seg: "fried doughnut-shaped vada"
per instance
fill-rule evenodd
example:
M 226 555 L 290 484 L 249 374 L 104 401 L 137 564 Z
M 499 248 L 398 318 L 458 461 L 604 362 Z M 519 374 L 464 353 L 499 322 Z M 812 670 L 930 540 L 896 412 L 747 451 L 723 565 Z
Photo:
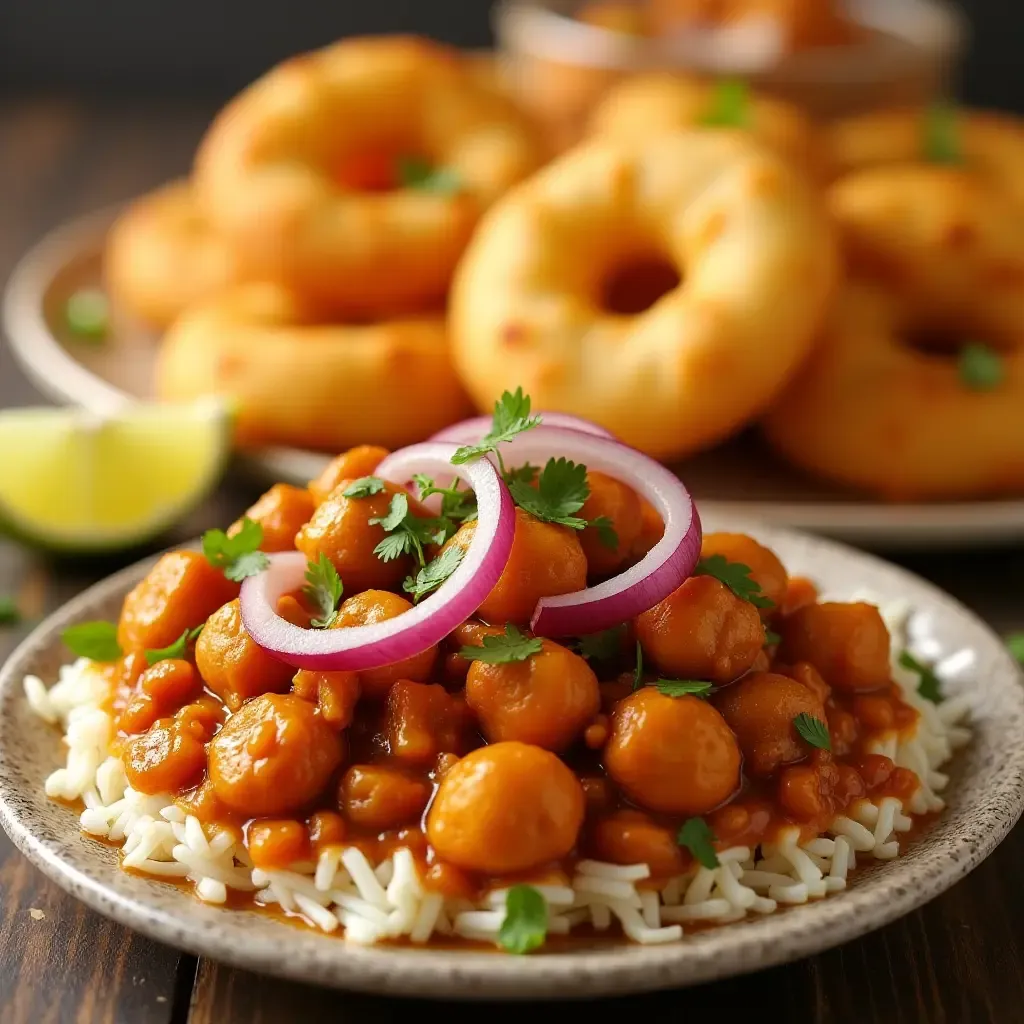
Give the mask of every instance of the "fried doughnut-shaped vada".
M 493 87 L 455 51 L 422 39 L 394 37 L 350 39 L 279 65 L 239 95 L 215 121 L 198 152 L 195 177 L 204 206 L 217 226 L 231 239 L 256 274 L 285 283 L 339 311 L 368 313 L 442 300 L 451 274 L 483 210 L 543 159 L 534 131 L 507 97 Z M 427 180 L 402 188 L 403 167 L 412 164 L 444 172 L 444 188 Z
M 896 500 L 986 497 L 1024 489 L 1024 332 L 997 347 L 1001 378 L 980 389 L 965 371 L 964 355 L 915 347 L 922 311 L 881 286 L 852 281 L 838 299 L 818 348 L 770 411 L 762 425 L 769 442 L 788 459 L 807 471 Z M 966 326 L 962 341 L 979 338 Z M 979 308 L 988 300 L 983 292 L 976 297 Z
M 868 113 L 836 122 L 826 130 L 822 141 L 826 163 L 836 176 L 869 166 L 926 160 L 927 112 L 919 109 L 895 109 Z M 953 115 L 952 130 L 962 157 L 962 165 L 1018 202 L 1024 203 L 1024 123 L 1010 116 L 983 111 L 961 109 Z
M 214 230 L 199 208 L 191 183 L 175 181 L 131 203 L 114 224 L 108 234 L 104 258 L 104 276 L 115 306 L 154 328 L 164 329 L 187 307 L 242 279 L 242 269 L 233 251 Z
M 455 277 L 450 310 L 453 354 L 460 375 L 480 409 L 490 408 L 503 390 L 523 386 L 539 408 L 556 409 L 595 420 L 631 445 L 657 457 L 680 457 L 720 440 L 765 408 L 810 347 L 834 284 L 836 262 L 831 229 L 810 188 L 795 171 L 745 137 L 701 130 L 629 142 L 594 140 L 560 158 L 502 200 L 485 219 Z
M 596 109 L 591 119 L 591 130 L 596 135 L 627 140 L 638 139 L 672 130 L 701 127 L 714 110 L 715 83 L 662 72 L 629 77 L 610 91 Z M 816 170 L 817 164 L 813 130 L 809 120 L 795 107 L 782 101 L 762 96 L 752 96 L 748 102 L 745 124 L 742 129 L 770 149 L 804 169 Z
M 186 312 L 172 327 L 161 344 L 157 367 L 157 392 L 161 398 L 185 400 L 212 393 L 230 396 L 237 402 L 236 437 L 241 445 L 290 444 L 336 451 L 367 442 L 394 448 L 419 440 L 468 412 L 468 403 L 451 366 L 446 328 L 441 316 L 427 315 L 366 325 L 331 324 L 291 292 L 274 285 L 252 284 L 236 288 Z

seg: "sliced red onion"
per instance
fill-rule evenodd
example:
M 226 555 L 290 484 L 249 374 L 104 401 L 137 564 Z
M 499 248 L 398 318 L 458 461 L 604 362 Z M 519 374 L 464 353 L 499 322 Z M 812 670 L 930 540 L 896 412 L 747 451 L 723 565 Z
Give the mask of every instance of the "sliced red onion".
M 464 445 L 479 442 L 492 428 L 492 417 L 480 416 L 465 420 L 445 428 L 431 437 L 430 441 L 443 441 Z M 543 411 L 536 414 L 541 417 L 542 425 L 569 429 L 606 438 L 615 438 L 612 434 L 597 424 L 582 418 L 558 412 Z
M 509 558 L 515 530 L 514 503 L 498 472 L 487 459 L 456 467 L 449 462 L 456 449 L 454 445 L 428 442 L 403 449 L 387 458 L 376 474 L 400 484 L 417 472 L 455 474 L 477 494 L 478 518 L 475 535 L 459 567 L 440 588 L 406 613 L 374 625 L 322 630 L 300 628 L 277 615 L 278 598 L 302 586 L 308 562 L 302 553 L 290 552 L 271 555 L 269 569 L 244 581 L 241 592 L 241 615 L 246 631 L 259 646 L 278 659 L 299 668 L 358 671 L 386 666 L 413 657 L 439 642 L 474 613 L 496 584 Z
M 691 574 L 699 558 L 702 534 L 699 516 L 688 491 L 676 475 L 651 458 L 619 442 L 573 430 L 542 425 L 525 432 L 501 448 L 507 466 L 517 466 L 528 462 L 543 465 L 549 457 L 564 457 L 586 465 L 588 471 L 600 471 L 629 486 L 653 505 L 665 524 L 664 535 L 640 562 L 618 575 L 584 591 L 540 599 L 530 624 L 536 634 L 552 637 L 576 636 L 597 632 L 622 623 L 660 602 L 680 586 Z

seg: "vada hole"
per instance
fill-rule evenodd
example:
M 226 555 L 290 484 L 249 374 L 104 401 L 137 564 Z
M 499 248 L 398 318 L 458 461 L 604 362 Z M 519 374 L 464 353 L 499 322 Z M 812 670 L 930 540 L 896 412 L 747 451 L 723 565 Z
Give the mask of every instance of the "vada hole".
M 653 255 L 634 259 L 614 266 L 601 282 L 599 294 L 601 307 L 608 313 L 625 316 L 636 315 L 648 310 L 661 298 L 678 287 L 682 281 L 679 271 L 667 258 Z

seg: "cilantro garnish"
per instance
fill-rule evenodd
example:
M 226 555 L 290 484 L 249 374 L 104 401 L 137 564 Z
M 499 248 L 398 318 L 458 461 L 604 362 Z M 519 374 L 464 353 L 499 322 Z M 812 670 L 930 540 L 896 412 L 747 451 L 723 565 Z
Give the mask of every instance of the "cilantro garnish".
M 698 122 L 704 127 L 730 127 L 741 128 L 747 124 L 749 113 L 749 91 L 746 83 L 741 80 L 728 79 L 717 82 L 707 111 Z
M 525 954 L 544 945 L 548 924 L 548 912 L 545 897 L 531 885 L 517 884 L 510 888 L 507 895 L 505 917 L 499 929 L 498 943 L 505 951 L 516 954 Z
M 316 562 L 309 560 L 305 576 L 307 583 L 302 592 L 307 601 L 318 611 L 318 615 L 310 620 L 311 627 L 317 629 L 326 629 L 333 625 L 337 618 L 338 613 L 337 608 L 343 593 L 343 583 L 333 563 L 322 551 Z
M 381 526 L 388 534 L 373 550 L 377 557 L 386 562 L 405 555 L 414 555 L 420 567 L 425 565 L 424 545 L 430 543 L 443 544 L 448 537 L 447 525 L 435 518 L 418 518 L 410 512 L 408 497 L 403 491 L 392 496 L 388 512 L 383 516 L 368 518 L 368 524 Z
M 505 482 L 510 485 L 514 481 L 519 481 L 525 484 L 532 485 L 536 480 L 539 472 L 539 468 L 529 463 L 523 465 L 509 470 L 505 474 Z
M 530 416 L 531 400 L 519 387 L 514 394 L 506 391 L 496 403 L 492 420 L 492 427 L 479 444 L 460 447 L 452 458 L 452 464 L 465 464 L 492 453 L 497 456 L 501 472 L 505 476 L 505 468 L 499 449 L 500 445 L 511 441 L 521 433 L 538 425 L 541 421 L 540 416 Z
M 77 656 L 100 662 L 116 661 L 123 654 L 117 639 L 117 625 L 112 622 L 100 620 L 81 623 L 66 628 L 61 635 L 62 641 L 69 650 Z
M 606 516 L 599 516 L 589 522 L 589 525 L 597 530 L 599 540 L 603 545 L 611 550 L 616 550 L 618 547 L 618 536 L 611 519 Z
M 203 554 L 211 565 L 222 570 L 227 579 L 237 582 L 258 574 L 269 566 L 269 557 L 259 549 L 263 539 L 262 525 L 245 516 L 238 532 L 231 537 L 219 529 L 207 530 L 202 537 Z
M 586 660 L 608 661 L 618 656 L 621 652 L 622 640 L 626 630 L 625 625 L 619 625 L 595 634 L 586 635 L 579 638 L 574 645 L 577 652 Z
M 777 633 L 771 630 L 765 630 L 765 646 L 776 646 L 781 643 L 781 636 Z
M 963 156 L 955 106 L 943 102 L 932 105 L 926 112 L 923 128 L 923 154 L 925 159 L 932 163 L 949 165 L 963 163 Z
M 959 354 L 957 362 L 958 373 L 961 381 L 969 390 L 984 392 L 993 390 L 1003 383 L 1005 376 L 1005 366 L 1003 358 L 997 351 L 982 343 L 971 342 L 963 346 Z
M 831 747 L 830 737 L 827 725 L 819 719 L 803 711 L 793 718 L 793 725 L 799 735 L 810 745 L 816 748 L 829 751 Z
M 532 655 L 540 653 L 542 649 L 542 640 L 534 637 L 528 638 L 513 624 L 509 623 L 505 626 L 504 636 L 487 635 L 482 638 L 482 646 L 464 646 L 460 648 L 459 654 L 462 658 L 494 664 L 507 663 L 515 661 L 525 661 Z
M 705 681 L 657 679 L 653 685 L 664 695 L 675 698 L 687 695 L 692 695 L 703 698 L 707 696 L 713 689 L 713 684 Z
M 576 464 L 564 458 L 550 458 L 542 471 L 535 487 L 518 479 L 513 479 L 509 485 L 510 492 L 517 505 L 540 520 L 582 530 L 588 525 L 586 520 L 575 515 L 582 507 L 589 495 L 585 466 Z
M 694 575 L 708 575 L 717 579 L 742 599 L 747 601 L 759 608 L 771 608 L 775 606 L 773 601 L 762 594 L 762 589 L 759 583 L 751 577 L 751 568 L 741 563 L 728 561 L 722 554 L 714 554 L 699 560 L 694 571 Z
M 693 817 L 684 822 L 677 834 L 677 845 L 685 847 L 704 868 L 715 869 L 721 865 L 713 844 L 716 838 L 710 827 L 702 817 Z
M 428 161 L 415 157 L 409 157 L 398 160 L 398 178 L 401 185 L 406 188 L 437 193 L 444 195 L 457 194 L 463 187 L 461 177 L 453 168 L 436 167 Z
M 1007 645 L 1012 656 L 1022 665 L 1024 665 L 1024 632 L 1018 632 L 1009 635 L 1007 638 Z
M 167 647 L 160 649 L 146 649 L 145 654 L 147 665 L 152 666 L 163 659 L 182 659 L 186 657 L 189 643 L 195 641 L 203 630 L 205 624 L 201 624 L 191 630 L 186 629 L 177 640 Z
M 440 587 L 456 570 L 464 558 L 465 550 L 455 545 L 446 548 L 435 558 L 420 570 L 415 577 L 408 575 L 403 584 L 403 590 L 413 595 L 414 602 L 418 602 L 423 597 Z
M 0 625 L 11 625 L 16 624 L 20 621 L 21 615 L 14 597 L 6 596 L 0 596 Z
M 933 703 L 938 703 L 942 701 L 940 680 L 932 667 L 921 662 L 908 651 L 904 650 L 899 656 L 898 663 L 903 667 L 917 674 L 919 678 L 917 692 L 923 698 Z
M 639 690 L 643 684 L 643 660 L 642 647 L 639 639 L 636 643 L 636 661 L 633 675 L 632 692 Z
M 450 488 L 436 487 L 433 479 L 422 474 L 415 474 L 413 480 L 419 490 L 420 500 L 423 501 L 433 495 L 441 495 L 441 509 L 440 520 L 450 520 L 445 526 L 449 536 L 458 530 L 456 525 L 476 518 L 477 514 L 476 498 L 472 491 L 461 489 L 459 480 L 455 480 Z
M 69 330 L 77 336 L 94 342 L 103 340 L 108 331 L 110 315 L 109 303 L 105 294 L 100 290 L 93 288 L 84 288 L 75 292 L 68 298 L 65 308 L 65 318 Z
M 384 482 L 379 478 L 372 476 L 364 476 L 353 481 L 342 493 L 344 497 L 351 498 L 365 498 L 382 492 L 385 488 Z

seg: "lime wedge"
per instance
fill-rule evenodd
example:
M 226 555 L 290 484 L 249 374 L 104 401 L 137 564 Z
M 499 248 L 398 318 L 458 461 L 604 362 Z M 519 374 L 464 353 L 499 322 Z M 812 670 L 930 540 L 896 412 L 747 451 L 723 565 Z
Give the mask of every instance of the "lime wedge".
M 53 408 L 12 409 L 0 412 L 0 525 L 16 537 L 49 549 L 71 553 L 89 553 L 129 547 L 157 536 L 197 504 L 215 486 L 223 470 L 230 444 L 230 419 L 222 403 L 207 401 L 190 404 L 142 404 L 130 406 L 114 417 L 100 418 L 85 411 Z

